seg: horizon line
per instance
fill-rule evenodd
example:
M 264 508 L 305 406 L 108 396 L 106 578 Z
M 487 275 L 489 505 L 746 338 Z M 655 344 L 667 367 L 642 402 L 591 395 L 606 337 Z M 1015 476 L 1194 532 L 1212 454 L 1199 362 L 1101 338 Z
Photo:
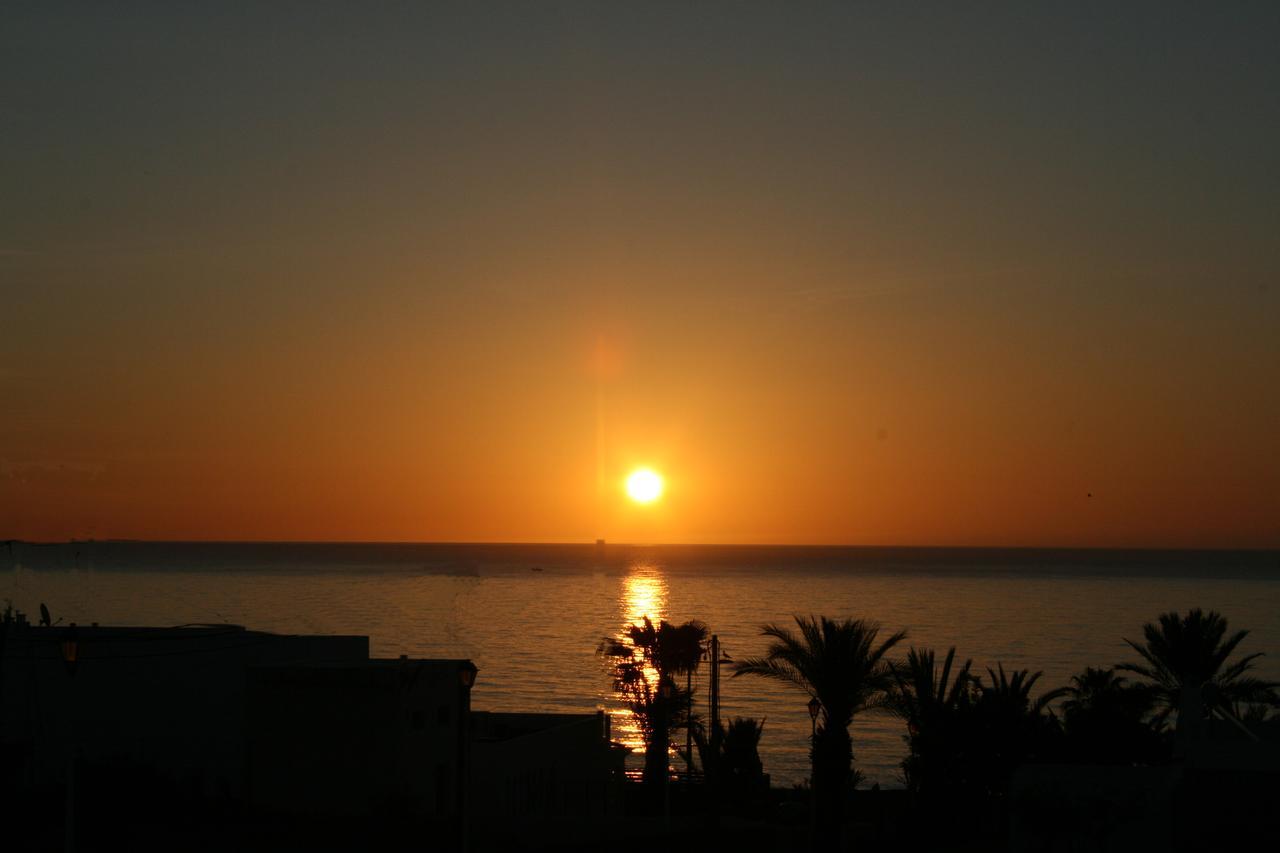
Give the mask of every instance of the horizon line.
M 157 544 L 218 545 L 410 545 L 436 546 L 561 547 L 566 546 L 652 548 L 711 548 L 846 549 L 1048 551 L 1209 552 L 1280 552 L 1280 545 L 1274 546 L 1068 545 L 912 544 L 858 543 L 795 543 L 647 542 L 592 540 L 459 540 L 297 539 L 178 539 L 121 537 L 95 538 L 50 540 L 2 539 L 0 545 L 25 545 L 39 547 L 85 544 Z

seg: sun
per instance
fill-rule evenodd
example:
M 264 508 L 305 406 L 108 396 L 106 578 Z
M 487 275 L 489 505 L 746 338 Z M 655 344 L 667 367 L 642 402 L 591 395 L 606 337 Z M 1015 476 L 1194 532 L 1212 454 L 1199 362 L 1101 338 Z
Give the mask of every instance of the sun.
M 649 468 L 638 468 L 629 474 L 626 480 L 625 486 L 628 496 L 634 501 L 641 504 L 653 503 L 662 496 L 664 489 L 664 479 L 660 474 Z

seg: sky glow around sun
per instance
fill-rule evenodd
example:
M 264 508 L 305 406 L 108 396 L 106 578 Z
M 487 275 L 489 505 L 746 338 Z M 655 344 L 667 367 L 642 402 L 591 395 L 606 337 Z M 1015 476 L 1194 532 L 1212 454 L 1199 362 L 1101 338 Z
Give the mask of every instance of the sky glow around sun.
M 1280 548 L 1280 240 L 1280 123 L 1266 106 L 1280 87 L 1280 19 L 1273 4 L 1160 4 L 1195 8 L 1154 15 L 1141 4 L 1017 4 L 1018 15 L 988 4 L 816 4 L 802 15 L 783 4 L 581 4 L 571 13 L 542 4 L 332 4 L 304 20 L 283 4 L 156 4 L 141 16 L 90 3 L 70 22 L 56 4 L 0 4 L 0 172 L 6 193 L 0 216 L 0 540 L 443 541 L 1245 548 Z M 646 503 L 623 485 L 644 464 L 660 474 L 673 486 Z

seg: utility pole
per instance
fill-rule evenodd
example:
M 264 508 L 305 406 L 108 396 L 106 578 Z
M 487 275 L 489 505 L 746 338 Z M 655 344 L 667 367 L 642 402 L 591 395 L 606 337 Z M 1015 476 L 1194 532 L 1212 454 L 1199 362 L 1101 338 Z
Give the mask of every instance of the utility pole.
M 711 737 L 714 739 L 719 729 L 720 687 L 720 673 L 721 651 L 718 636 L 713 634 L 711 638 L 711 666 L 710 689 L 710 725 Z
M 686 673 L 687 678 L 686 693 L 686 749 L 685 753 L 686 769 L 686 784 L 692 778 L 693 766 L 693 760 L 692 749 L 693 745 L 692 728 L 692 705 L 693 701 L 692 678 L 692 669 Z

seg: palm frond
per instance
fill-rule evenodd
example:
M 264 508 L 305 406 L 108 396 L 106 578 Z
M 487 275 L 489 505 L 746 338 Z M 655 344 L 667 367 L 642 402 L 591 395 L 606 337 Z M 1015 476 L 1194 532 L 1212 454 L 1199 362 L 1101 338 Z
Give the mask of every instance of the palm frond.
M 1153 697 L 1160 707 L 1155 719 L 1161 722 L 1176 711 L 1186 688 L 1201 691 L 1212 685 L 1212 695 L 1205 693 L 1206 706 L 1234 701 L 1247 696 L 1264 697 L 1278 685 L 1245 676 L 1261 653 L 1255 652 L 1229 663 L 1231 657 L 1248 635 L 1247 629 L 1228 634 L 1228 620 L 1219 613 L 1195 608 L 1182 615 L 1173 611 L 1162 613 L 1154 623 L 1146 623 L 1143 627 L 1144 642 L 1140 644 L 1126 639 L 1126 643 L 1139 654 L 1145 663 L 1124 663 L 1117 666 L 1117 670 L 1131 672 L 1147 680 Z

